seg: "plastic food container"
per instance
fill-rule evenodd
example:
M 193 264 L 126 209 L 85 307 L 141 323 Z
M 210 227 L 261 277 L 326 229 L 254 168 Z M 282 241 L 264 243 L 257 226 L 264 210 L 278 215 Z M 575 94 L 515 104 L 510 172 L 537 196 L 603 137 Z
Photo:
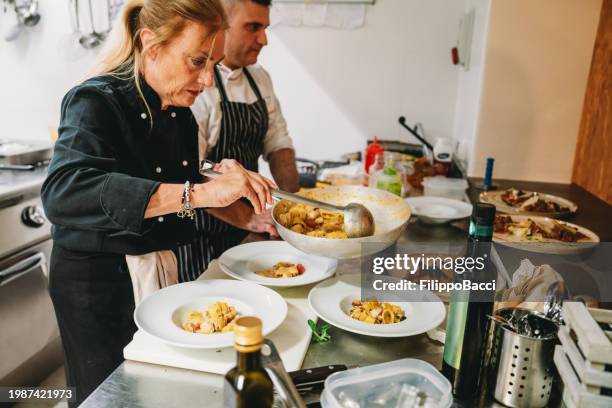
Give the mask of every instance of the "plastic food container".
M 410 358 L 334 373 L 326 379 L 324 391 L 321 395 L 321 404 L 323 408 L 357 408 L 374 407 L 407 408 L 416 407 L 439 408 L 448 408 L 452 405 L 451 385 L 447 379 L 443 376 L 430 364 L 424 361 Z
M 423 183 L 425 196 L 434 196 L 443 197 L 460 200 L 464 200 L 465 191 L 468 187 L 468 182 L 464 179 L 442 177 L 438 176 L 439 177 L 428 177 L 424 178 Z

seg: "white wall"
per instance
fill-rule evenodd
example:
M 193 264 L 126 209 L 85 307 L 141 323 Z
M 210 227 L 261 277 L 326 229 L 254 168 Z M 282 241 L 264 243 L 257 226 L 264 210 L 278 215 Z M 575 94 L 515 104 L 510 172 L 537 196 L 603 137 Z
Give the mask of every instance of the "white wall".
M 373 136 L 410 141 L 411 137 L 397 123 L 397 116 L 405 115 L 410 123 L 422 121 L 429 139 L 453 136 L 461 142 L 459 152 L 464 159 L 470 159 L 469 175 L 481 175 L 486 156 L 496 157 L 495 176 L 499 178 L 533 179 L 562 182 L 569 182 L 586 82 L 602 0 L 515 0 L 378 0 L 374 6 L 368 6 L 365 26 L 356 30 L 344 31 L 328 28 L 272 27 L 269 37 L 270 45 L 264 49 L 260 61 L 271 73 L 299 155 L 316 159 L 332 158 L 342 153 L 364 148 L 366 139 Z M 97 50 L 87 51 L 79 46 L 71 26 L 67 1 L 40 0 L 41 22 L 12 43 L 0 42 L 0 138 L 48 139 L 48 126 L 57 126 L 61 98 L 68 89 L 81 80 L 94 61 Z M 477 9 L 470 72 L 450 64 L 449 51 L 456 41 L 460 16 L 471 7 Z M 14 13 L 0 13 L 0 33 L 4 33 L 14 21 Z
M 496 158 L 494 177 L 512 179 L 570 183 L 575 149 L 587 81 L 602 0 L 492 0 L 488 35 L 486 45 L 480 110 L 469 174 L 483 176 L 486 157 Z
M 270 71 L 299 155 L 316 159 L 333 158 L 343 153 L 364 148 L 366 139 L 376 135 L 383 138 L 413 141 L 410 135 L 396 123 L 399 115 L 405 115 L 409 123 L 422 122 L 429 138 L 452 136 L 459 69 L 450 64 L 450 48 L 456 44 L 459 19 L 464 9 L 464 1 L 450 0 L 378 0 L 374 6 L 368 6 L 365 26 L 350 32 L 328 28 L 302 28 L 278 26 L 271 28 L 268 47 L 263 50 L 260 62 Z M 80 81 L 95 61 L 97 50 L 87 51 L 81 48 L 71 26 L 67 1 L 40 0 L 41 21 L 38 26 L 26 30 L 17 41 L 10 43 L 0 40 L 0 88 L 4 97 L 0 99 L 0 137 L 48 140 L 48 127 L 58 125 L 61 98 L 69 88 Z M 0 14 L 0 31 L 4 32 L 14 21 L 14 13 Z
M 470 60 L 468 69 L 460 69 L 458 83 L 453 136 L 458 142 L 457 154 L 467 170 L 471 158 L 480 110 L 480 100 L 482 88 L 489 17 L 491 0 L 467 0 L 466 12 L 474 8 L 474 20 L 472 41 L 470 49 Z
M 409 123 L 422 122 L 429 138 L 452 137 L 458 75 L 458 68 L 451 65 L 450 48 L 456 44 L 459 20 L 464 10 L 464 1 L 452 0 L 378 0 L 374 6 L 368 6 L 365 26 L 352 31 L 344 31 L 328 28 L 314 28 L 275 26 L 270 29 L 269 46 L 261 53 L 260 62 L 270 72 L 299 155 L 315 159 L 332 158 L 342 153 L 365 148 L 366 139 L 377 135 L 382 138 L 409 141 L 415 140 L 396 123 L 399 115 L 405 115 Z
M 79 82 L 92 65 L 97 51 L 87 51 L 78 45 L 78 37 L 73 34 L 68 6 L 68 1 L 48 0 L 40 0 L 41 20 L 37 26 L 26 29 L 15 42 L 4 42 L 4 33 L 16 22 L 14 12 L 0 13 L 0 104 L 0 138 L 9 138 L 43 140 L 49 141 L 48 126 L 58 126 L 61 99 L 68 89 Z

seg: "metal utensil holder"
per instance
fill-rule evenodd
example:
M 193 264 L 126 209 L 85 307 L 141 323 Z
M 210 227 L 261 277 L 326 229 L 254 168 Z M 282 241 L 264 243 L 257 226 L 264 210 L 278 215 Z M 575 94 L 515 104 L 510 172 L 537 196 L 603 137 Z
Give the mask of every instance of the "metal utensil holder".
M 489 344 L 488 382 L 488 388 L 497 401 L 507 406 L 520 408 L 525 407 L 534 408 L 545 407 L 549 401 L 554 375 L 554 364 L 553 359 L 556 337 L 541 339 L 524 336 L 510 330 L 499 321 L 491 320 L 492 328 L 492 340 Z

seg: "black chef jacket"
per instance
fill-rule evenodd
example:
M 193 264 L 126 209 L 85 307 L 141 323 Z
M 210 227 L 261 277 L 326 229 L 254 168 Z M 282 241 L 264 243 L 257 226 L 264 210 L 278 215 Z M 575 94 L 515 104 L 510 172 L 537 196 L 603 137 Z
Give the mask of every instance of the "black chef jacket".
M 198 171 L 198 126 L 189 108 L 170 107 L 162 112 L 160 98 L 145 81 L 141 81 L 143 93 L 151 110 L 152 118 L 138 92 L 133 79 L 122 79 L 106 75 L 90 79 L 70 90 L 62 101 L 59 135 L 47 177 L 42 188 L 42 197 L 46 215 L 53 224 L 52 235 L 55 243 L 70 250 L 135 255 L 174 247 L 192 240 L 195 233 L 195 223 L 187 218 L 181 220 L 175 213 L 144 220 L 144 213 L 150 197 L 156 190 L 160 182 L 172 183 L 199 182 L 201 177 Z

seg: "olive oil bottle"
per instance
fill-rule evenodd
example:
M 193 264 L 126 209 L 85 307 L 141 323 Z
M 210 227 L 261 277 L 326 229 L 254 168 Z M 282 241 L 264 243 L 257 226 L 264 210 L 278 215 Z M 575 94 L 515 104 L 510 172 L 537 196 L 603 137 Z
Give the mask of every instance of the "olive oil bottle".
M 493 313 L 494 290 L 482 292 L 478 294 L 470 291 L 456 290 L 452 292 L 447 321 L 446 337 L 444 350 L 442 372 L 452 384 L 453 395 L 458 398 L 468 400 L 475 396 L 479 390 L 484 354 L 488 320 L 487 316 Z M 465 272 L 462 276 L 454 275 L 457 282 L 467 278 L 473 282 L 483 282 L 488 281 L 496 275 L 490 261 L 491 244 L 496 210 L 492 204 L 478 203 L 474 205 L 471 218 L 466 257 L 483 260 L 482 267 Z
M 261 362 L 261 347 L 264 339 L 262 333 L 262 321 L 256 317 L 246 316 L 236 319 L 234 330 L 234 346 L 237 352 L 237 365 L 226 373 L 224 385 L 224 407 L 233 408 L 268 408 L 273 406 L 273 384 Z

